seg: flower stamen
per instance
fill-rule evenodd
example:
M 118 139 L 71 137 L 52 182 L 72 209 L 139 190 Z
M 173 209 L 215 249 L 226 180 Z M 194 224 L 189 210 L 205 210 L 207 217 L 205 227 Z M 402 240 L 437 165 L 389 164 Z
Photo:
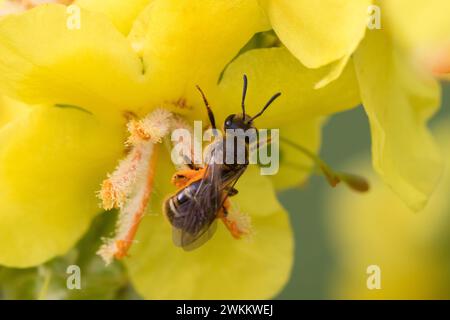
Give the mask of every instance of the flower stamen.
M 171 127 L 172 115 L 170 112 L 164 109 L 158 109 L 153 112 L 141 120 L 131 120 L 128 124 L 128 131 L 130 132 L 130 136 L 127 143 L 131 145 L 135 145 L 141 142 L 147 141 L 151 141 L 153 143 L 158 143 L 162 141 L 162 138 L 168 134 Z
M 114 238 L 105 240 L 98 253 L 108 265 L 114 259 L 121 259 L 127 256 L 128 251 L 133 243 L 139 224 L 144 216 L 150 200 L 152 191 L 156 165 L 158 157 L 158 145 L 169 132 L 172 125 L 172 113 L 162 109 L 157 109 L 140 121 L 132 120 L 127 124 L 130 135 L 126 143 L 132 147 L 128 155 L 119 164 L 115 171 L 103 182 L 99 195 L 102 201 L 102 205 L 105 210 L 116 208 L 120 209 Z
M 99 193 L 99 197 L 102 201 L 102 207 L 106 210 L 110 210 L 116 208 L 122 208 L 128 196 L 130 195 L 132 186 L 136 179 L 136 173 L 143 156 L 143 146 L 135 146 L 126 157 L 126 158 L 122 160 L 116 169 L 112 174 L 108 175 L 108 179 L 104 180 Z

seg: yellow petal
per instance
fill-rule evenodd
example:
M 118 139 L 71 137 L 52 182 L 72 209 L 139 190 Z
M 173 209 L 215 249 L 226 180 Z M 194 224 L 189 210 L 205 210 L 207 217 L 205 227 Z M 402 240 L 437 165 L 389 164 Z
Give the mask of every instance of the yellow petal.
M 372 0 L 354 0 L 350 1 L 334 0 L 317 0 L 313 1 L 305 0 L 260 0 L 268 15 L 273 28 L 281 40 L 292 53 L 306 66 L 312 68 L 320 67 L 350 55 L 356 48 L 364 35 L 367 23 L 367 12 Z
M 151 214 L 143 220 L 137 238 L 138 242 L 133 247 L 130 256 L 125 262 L 133 284 L 138 292 L 144 297 L 150 299 L 266 299 L 275 296 L 286 282 L 289 276 L 293 260 L 293 238 L 287 214 L 277 202 L 266 178 L 260 176 L 255 167 L 248 171 L 237 185 L 239 193 L 233 200 L 243 211 L 251 216 L 255 233 L 252 240 L 234 240 L 223 225 L 219 223 L 217 232 L 211 240 L 194 251 L 186 252 L 172 244 L 171 227 L 161 214 L 161 199 L 170 189 L 162 178 L 168 180 L 173 171 L 167 164 L 168 159 L 163 159 L 158 172 L 159 190 L 152 202 Z M 258 184 L 262 185 L 262 189 L 254 188 Z
M 405 60 L 396 55 L 389 43 L 389 39 L 383 31 L 370 31 L 355 55 L 355 65 L 359 81 L 362 100 L 371 125 L 373 162 L 375 169 L 389 186 L 414 210 L 419 210 L 424 207 L 440 176 L 442 168 L 439 154 L 426 126 L 427 121 L 440 105 L 440 88 L 437 82 L 422 77 L 413 70 Z
M 276 189 L 281 190 L 301 185 L 307 179 L 314 169 L 314 163 L 306 156 L 297 150 L 285 144 L 281 140 L 280 145 L 280 167 L 278 173 L 270 177 Z M 323 120 L 319 118 L 317 119 L 300 119 L 295 123 L 280 128 L 280 136 L 288 139 L 293 142 L 306 148 L 313 153 L 318 154 L 321 143 L 321 131 Z
M 119 110 L 129 110 L 146 102 L 145 91 L 141 85 L 142 69 L 140 60 L 132 50 L 126 38 L 120 34 L 106 17 L 83 10 L 81 12 L 80 29 L 70 29 L 67 24 L 70 16 L 66 11 L 66 7 L 59 5 L 43 5 L 20 15 L 8 16 L 0 21 L 0 90 L 5 89 L 4 93 L 31 104 L 41 103 L 46 104 L 63 104 L 76 105 L 94 112 L 102 111 L 109 113 Z M 110 109 L 106 110 L 107 105 Z
M 120 126 L 107 123 L 85 112 L 73 108 L 35 107 L 20 118 L 0 130 L 0 264 L 13 267 L 27 267 L 36 265 L 68 251 L 86 230 L 95 214 L 100 211 L 95 193 L 106 172 L 114 166 L 115 160 L 121 155 L 123 139 Z
M 226 65 L 252 37 L 255 33 L 267 28 L 265 17 L 255 0 L 154 0 L 141 15 L 130 34 L 130 40 L 137 51 L 142 53 L 147 76 L 151 83 L 150 87 L 155 89 L 152 95 L 152 101 L 176 100 L 181 98 L 187 99 L 188 106 L 192 106 L 192 101 L 201 102 L 195 89 L 196 84 L 201 85 L 207 92 L 209 87 L 214 87 L 218 80 L 220 74 Z
M 25 115 L 28 110 L 28 106 L 24 104 L 6 97 L 7 96 L 0 96 L 0 130 L 4 126 L 10 124 L 15 120 L 20 118 L 21 116 Z
M 339 78 L 339 77 L 342 73 L 344 69 L 347 65 L 349 61 L 350 57 L 350 55 L 348 55 L 335 62 L 334 62 L 330 65 L 330 69 L 329 73 L 325 75 L 325 77 L 315 84 L 315 89 L 319 89 L 324 87 Z
M 124 35 L 128 34 L 136 18 L 139 14 L 151 0 L 82 0 L 78 0 L 74 3 L 84 9 L 105 14 Z
M 282 94 L 267 111 L 262 117 L 255 121 L 257 126 L 261 128 L 278 128 L 295 123 L 300 119 L 310 119 L 321 116 L 352 108 L 359 104 L 359 97 L 358 86 L 352 65 L 348 64 L 340 78 L 323 89 L 314 89 L 315 84 L 329 72 L 329 66 L 314 70 L 302 66 L 285 48 L 254 49 L 245 53 L 231 63 L 225 72 L 217 93 L 210 100 L 214 110 L 217 114 L 219 119 L 224 119 L 228 114 L 241 112 L 240 106 L 242 91 L 242 80 L 243 74 L 248 74 L 248 88 L 246 108 L 248 114 L 253 115 L 257 113 L 274 93 L 281 92 Z
M 411 46 L 425 46 L 434 45 L 445 42 L 448 45 L 450 41 L 450 21 L 449 17 L 450 7 L 450 2 L 445 0 L 398 0 L 394 1 L 383 1 L 382 4 L 388 19 L 390 30 L 399 42 L 404 45 Z

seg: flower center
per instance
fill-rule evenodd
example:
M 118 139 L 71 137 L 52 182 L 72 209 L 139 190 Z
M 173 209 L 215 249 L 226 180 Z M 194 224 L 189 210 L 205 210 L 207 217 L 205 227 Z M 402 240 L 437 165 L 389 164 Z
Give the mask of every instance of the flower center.
M 159 146 L 164 138 L 174 129 L 186 129 L 192 133 L 192 129 L 180 116 L 161 108 L 154 111 L 141 120 L 130 119 L 127 126 L 129 136 L 126 142 L 129 152 L 119 163 L 115 170 L 103 181 L 98 196 L 102 201 L 102 206 L 104 210 L 119 209 L 119 215 L 116 225 L 115 236 L 105 240 L 98 253 L 108 265 L 115 259 L 121 259 L 127 256 L 128 251 L 132 244 L 140 222 L 144 216 L 151 197 Z M 217 217 L 222 220 L 234 238 L 238 239 L 251 234 L 251 229 L 249 217 L 241 214 L 232 208 L 229 200 L 224 204 L 227 208 L 227 215 L 217 213 Z M 173 143 L 178 145 L 186 143 L 184 150 L 188 149 L 192 156 L 191 142 L 181 138 Z

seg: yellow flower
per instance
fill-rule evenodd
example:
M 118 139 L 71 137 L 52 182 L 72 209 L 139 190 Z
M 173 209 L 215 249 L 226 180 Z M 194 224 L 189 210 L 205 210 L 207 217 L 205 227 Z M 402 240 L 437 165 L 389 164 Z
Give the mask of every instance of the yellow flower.
M 427 208 L 417 215 L 411 215 L 407 207 L 386 188 L 375 176 L 371 177 L 371 192 L 361 197 L 355 198 L 340 190 L 330 195 L 326 203 L 329 214 L 329 226 L 337 253 L 338 270 L 333 274 L 333 297 L 341 299 L 450 299 L 450 260 L 449 251 L 450 205 L 448 194 L 450 187 L 450 175 L 448 170 L 450 163 L 450 142 L 449 118 L 438 126 L 436 131 L 446 163 L 446 172 Z M 379 267 L 381 289 L 369 290 L 366 284 L 369 275 L 366 271 L 371 264 Z M 350 163 L 351 168 L 367 171 L 368 163 L 365 159 L 359 159 Z M 370 275 L 376 275 L 371 270 Z
M 279 0 L 260 0 L 261 4 L 266 11 L 274 30 L 289 50 L 307 67 L 315 68 L 327 65 L 330 72 L 316 83 L 316 87 L 322 87 L 337 79 L 349 61 L 355 67 L 362 102 L 368 116 L 371 128 L 373 161 L 374 168 L 383 179 L 413 210 L 420 210 L 425 206 L 438 181 L 442 171 L 442 164 L 434 142 L 426 126 L 427 122 L 440 106 L 440 85 L 424 71 L 424 67 L 444 78 L 450 76 L 450 20 L 448 16 L 450 5 L 447 0 L 395 0 L 361 0 L 347 1 L 335 0 L 299 1 Z M 380 19 L 381 29 L 368 30 L 368 14 Z M 381 15 L 376 17 L 377 7 Z
M 283 98 L 257 126 L 278 128 L 313 151 L 318 149 L 320 138 L 319 130 L 324 115 L 356 105 L 358 100 L 353 69 L 349 65 L 338 80 L 320 90 L 312 89 L 315 83 L 329 73 L 329 67 L 313 70 L 305 68 L 284 48 L 254 49 L 240 56 L 227 67 L 220 82 L 222 71 L 254 34 L 267 29 L 267 22 L 256 1 L 226 0 L 154 0 L 142 10 L 146 1 L 121 1 L 79 1 L 90 10 L 80 10 L 80 28 L 69 28 L 67 23 L 70 13 L 61 5 L 44 5 L 22 14 L 4 17 L 0 22 L 0 91 L 8 96 L 1 110 L 9 110 L 22 100 L 24 112 L 10 112 L 0 129 L 0 216 L 0 263 L 9 266 L 25 267 L 35 265 L 66 252 L 86 230 L 91 220 L 99 210 L 95 193 L 102 180 L 125 155 L 124 144 L 127 138 L 127 118 L 131 113 L 142 119 L 158 108 L 176 113 L 187 121 L 205 118 L 204 107 L 194 85 L 199 84 L 208 95 L 219 120 L 239 109 L 242 74 L 247 73 L 250 80 L 247 112 L 254 115 L 271 94 L 282 90 Z M 144 190 L 152 191 L 149 216 L 143 219 L 126 263 L 132 281 L 139 293 L 148 298 L 268 298 L 274 295 L 287 280 L 292 263 L 293 242 L 287 214 L 277 202 L 270 179 L 258 175 L 256 168 L 249 169 L 237 186 L 241 190 L 234 203 L 252 217 L 255 233 L 252 241 L 234 241 L 221 227 L 213 240 L 189 255 L 172 246 L 170 228 L 161 215 L 161 201 L 174 190 L 169 180 L 175 169 L 169 162 L 169 156 L 156 142 L 154 150 L 160 149 L 158 162 L 147 168 L 149 175 L 155 173 L 153 183 Z M 307 173 L 287 167 L 290 162 L 310 167 L 310 161 L 285 149 L 279 176 L 274 178 L 277 185 L 285 186 L 300 182 Z

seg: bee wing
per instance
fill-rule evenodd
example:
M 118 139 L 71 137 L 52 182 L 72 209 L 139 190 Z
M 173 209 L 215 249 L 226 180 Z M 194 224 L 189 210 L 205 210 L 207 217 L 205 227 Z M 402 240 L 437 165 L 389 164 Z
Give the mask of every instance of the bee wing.
M 182 248 L 187 251 L 191 251 L 199 247 L 205 243 L 212 238 L 217 228 L 217 222 L 215 219 L 212 223 L 196 234 L 192 234 L 188 232 L 183 231 L 180 229 L 174 227 L 172 235 L 174 244 Z
M 227 197 L 227 187 L 234 186 L 239 178 L 245 170 L 245 167 L 235 171 L 224 174 L 220 163 L 216 163 L 215 159 L 223 156 L 221 144 L 214 144 L 210 150 L 210 155 L 203 179 L 188 186 L 192 191 L 187 190 L 190 195 L 190 200 L 178 206 L 178 212 L 181 219 L 180 223 L 174 226 L 173 235 L 173 240 L 176 245 L 181 247 L 186 250 L 192 250 L 200 246 L 212 237 L 216 229 L 216 219 Z
M 192 250 L 200 246 L 212 237 L 215 231 L 215 221 L 218 213 L 221 207 L 222 201 L 220 165 L 216 164 L 207 165 L 203 179 L 188 186 L 189 190 L 187 190 L 190 200 L 179 205 L 177 209 L 179 216 L 179 222 L 173 227 L 173 238 L 174 244 L 181 247 L 186 250 Z

